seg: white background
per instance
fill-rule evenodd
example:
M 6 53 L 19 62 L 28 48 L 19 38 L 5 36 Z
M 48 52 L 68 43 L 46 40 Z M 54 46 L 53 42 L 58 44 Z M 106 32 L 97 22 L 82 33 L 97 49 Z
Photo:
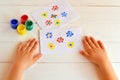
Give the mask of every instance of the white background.
M 102 40 L 106 46 L 108 53 L 108 54 L 116 72 L 120 79 L 120 0 L 68 0 L 71 4 L 79 14 L 81 17 L 80 19 L 69 25 L 67 25 L 72 27 L 77 26 L 81 26 L 85 34 L 91 35 L 97 38 Z M 101 76 L 99 72 L 99 69 L 92 64 L 86 60 L 83 60 L 86 58 L 79 56 L 81 55 L 73 54 L 65 54 L 63 55 L 55 54 L 53 55 L 44 55 L 38 63 L 36 64 L 31 68 L 25 72 L 25 75 L 23 80 L 89 80 L 97 80 L 101 79 Z M 2 78 L 5 76 L 7 71 L 10 66 L 13 53 L 19 41 L 25 41 L 29 39 L 34 37 L 38 39 L 38 26 L 35 24 L 36 25 L 33 31 L 28 32 L 28 34 L 24 36 L 19 36 L 16 32 L 16 31 L 10 28 L 9 24 L 9 20 L 12 18 L 19 18 L 21 14 L 27 13 L 29 14 L 34 11 L 44 7 L 55 1 L 55 0 L 5 0 L 0 0 L 0 80 L 4 80 Z

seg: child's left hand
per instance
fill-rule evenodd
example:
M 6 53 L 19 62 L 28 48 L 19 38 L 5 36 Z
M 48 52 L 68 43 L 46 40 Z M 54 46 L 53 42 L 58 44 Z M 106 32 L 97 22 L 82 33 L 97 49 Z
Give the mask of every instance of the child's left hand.
M 15 67 L 18 69 L 22 70 L 23 71 L 29 67 L 33 64 L 42 56 L 41 53 L 40 53 L 36 55 L 34 55 L 36 48 L 37 50 L 38 42 L 34 39 L 30 40 L 29 40 L 24 44 L 21 42 L 20 42 L 16 51 L 15 59 L 13 65 Z

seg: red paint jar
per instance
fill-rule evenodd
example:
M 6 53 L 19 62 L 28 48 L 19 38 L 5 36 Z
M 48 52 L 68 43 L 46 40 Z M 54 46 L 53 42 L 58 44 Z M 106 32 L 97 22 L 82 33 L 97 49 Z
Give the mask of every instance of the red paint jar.
M 21 23 L 24 24 L 25 24 L 25 23 L 28 19 L 28 15 L 25 14 L 21 16 Z

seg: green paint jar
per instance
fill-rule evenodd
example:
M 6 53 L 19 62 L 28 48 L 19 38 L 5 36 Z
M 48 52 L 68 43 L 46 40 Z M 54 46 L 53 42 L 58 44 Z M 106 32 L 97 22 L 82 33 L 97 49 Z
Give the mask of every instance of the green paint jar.
M 27 20 L 25 24 L 27 30 L 29 31 L 33 29 L 33 25 L 34 25 L 32 20 Z

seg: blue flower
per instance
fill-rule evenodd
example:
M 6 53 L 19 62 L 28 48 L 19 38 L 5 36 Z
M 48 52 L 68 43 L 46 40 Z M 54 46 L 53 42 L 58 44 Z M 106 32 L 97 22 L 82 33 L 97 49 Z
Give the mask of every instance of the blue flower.
M 62 17 L 67 17 L 68 13 L 64 12 L 61 13 Z
M 52 38 L 53 34 L 52 36 L 52 32 L 47 32 L 46 37 L 48 38 Z
M 72 37 L 74 35 L 72 31 L 69 31 L 66 33 L 67 37 Z

